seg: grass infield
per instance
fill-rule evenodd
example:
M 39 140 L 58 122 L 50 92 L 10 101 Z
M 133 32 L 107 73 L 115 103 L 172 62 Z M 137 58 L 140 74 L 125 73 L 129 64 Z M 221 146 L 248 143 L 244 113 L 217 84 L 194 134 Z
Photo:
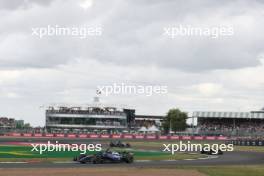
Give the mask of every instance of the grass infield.
M 254 165 L 248 166 L 244 165 L 246 166 L 209 166 L 191 167 L 176 167 L 179 169 L 191 170 L 196 170 L 209 176 L 264 176 L 264 165 Z
M 78 156 L 80 153 L 80 151 L 54 151 L 50 152 L 46 151 L 42 153 L 44 154 L 39 154 L 39 152 L 35 151 L 31 151 L 32 147 L 28 146 L 3 145 L 1 146 L 0 147 L 0 161 L 63 161 L 68 160 L 68 161 L 72 160 L 74 156 Z M 122 151 L 126 150 L 131 152 L 134 154 L 135 160 L 175 160 L 190 159 L 194 159 L 198 158 L 205 157 L 205 155 L 198 154 L 178 153 L 174 155 L 171 155 L 170 153 L 159 151 L 148 150 L 130 149 L 117 149 L 116 147 L 115 151 Z M 95 152 L 89 152 L 86 154 L 93 154 L 97 152 Z

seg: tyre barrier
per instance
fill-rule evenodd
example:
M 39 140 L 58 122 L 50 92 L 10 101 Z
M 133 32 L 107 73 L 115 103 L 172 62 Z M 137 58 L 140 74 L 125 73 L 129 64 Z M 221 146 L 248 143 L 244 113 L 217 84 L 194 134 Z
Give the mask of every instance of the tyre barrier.
M 231 140 L 226 142 L 230 143 L 234 145 L 241 146 L 264 146 L 264 140 Z

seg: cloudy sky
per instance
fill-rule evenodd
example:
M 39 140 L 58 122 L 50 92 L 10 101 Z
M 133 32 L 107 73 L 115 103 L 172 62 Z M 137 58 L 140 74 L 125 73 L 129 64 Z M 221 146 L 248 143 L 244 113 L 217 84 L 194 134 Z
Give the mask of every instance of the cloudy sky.
M 198 110 L 233 111 L 243 111 L 258 110 L 264 106 L 264 44 L 264 3 L 260 0 L 251 1 L 183 0 L 62 0 L 0 0 L 0 116 L 6 116 L 18 119 L 23 119 L 35 126 L 39 125 L 44 126 L 45 120 L 44 107 L 56 103 L 68 103 L 80 104 L 91 103 L 98 85 L 110 85 L 114 83 L 125 83 L 131 85 L 163 85 L 168 86 L 168 94 L 156 94 L 152 96 L 140 95 L 113 95 L 107 96 L 101 95 L 101 101 L 110 104 L 123 104 L 136 108 L 136 114 L 147 114 L 162 115 L 166 113 L 169 108 L 177 107 L 189 112 Z M 47 36 L 40 38 L 32 33 L 33 29 L 56 25 L 64 27 L 95 26 L 100 26 L 103 34 L 99 36 L 89 36 L 83 39 L 75 36 Z M 233 30 L 233 35 L 214 38 L 207 36 L 179 36 L 172 38 L 164 35 L 164 28 L 180 25 L 207 28 L 226 26 L 231 26 Z

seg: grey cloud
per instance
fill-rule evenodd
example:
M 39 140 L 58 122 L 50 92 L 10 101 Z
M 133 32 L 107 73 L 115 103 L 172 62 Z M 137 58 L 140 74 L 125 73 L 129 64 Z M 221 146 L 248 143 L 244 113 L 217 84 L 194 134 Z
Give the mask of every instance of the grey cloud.
M 12 22 L 6 24 L 12 26 L 11 34 L 7 35 L 8 26 L 4 28 L 0 26 L 0 29 L 5 30 L 5 40 L 0 42 L 1 68 L 46 68 L 59 66 L 74 62 L 76 58 L 90 59 L 94 59 L 103 63 L 108 62 L 118 65 L 149 65 L 186 71 L 202 71 L 220 69 L 234 69 L 259 65 L 258 57 L 263 51 L 262 45 L 264 38 L 261 33 L 264 24 L 261 20 L 263 15 L 260 9 L 264 6 L 255 0 L 249 8 L 247 1 L 225 1 L 220 3 L 217 1 L 204 1 L 201 4 L 196 1 L 129 1 L 94 1 L 91 9 L 84 11 L 74 4 L 80 1 L 54 1 L 50 5 L 50 7 L 45 9 L 46 12 L 37 12 L 32 9 L 28 11 L 26 15 L 27 19 L 15 16 L 19 20 L 8 19 Z M 49 24 L 59 24 L 68 26 L 85 24 L 88 23 L 99 23 L 103 25 L 103 36 L 94 39 L 80 40 L 72 38 L 52 37 L 46 39 L 38 40 L 31 36 L 31 27 L 42 26 Z M 234 24 L 235 35 L 228 38 L 213 39 L 194 37 L 186 37 L 171 39 L 162 36 L 164 27 L 180 24 L 193 25 L 222 25 L 223 23 Z M 246 26 L 240 20 L 249 17 L 254 22 L 249 29 L 242 29 Z M 25 36 L 22 40 L 11 38 L 18 34 L 18 33 Z M 12 3 L 8 4 L 3 5 L 3 7 L 12 6 Z M 60 9 L 63 3 L 65 9 Z M 34 3 L 28 0 L 27 3 Z M 41 3 L 40 0 L 35 3 Z M 20 2 L 15 4 L 19 6 Z
M 199 110 L 228 110 L 235 111 L 240 108 L 246 111 L 263 107 L 263 79 L 259 76 L 263 74 L 263 61 L 261 66 L 258 59 L 263 51 L 263 4 L 259 1 L 213 1 L 181 0 L 177 1 L 169 0 L 94 0 L 92 7 L 85 10 L 79 7 L 80 0 L 50 1 L 44 7 L 41 1 L 12 1 L 0 1 L 0 8 L 1 19 L 0 28 L 0 100 L 1 116 L 20 118 L 35 125 L 44 125 L 45 114 L 44 109 L 39 109 L 40 105 L 60 102 L 73 103 L 89 103 L 94 94 L 97 86 L 102 85 L 125 82 L 130 84 L 137 83 L 144 85 L 152 85 L 159 84 L 168 86 L 169 95 L 148 97 L 142 96 L 111 96 L 102 98 L 102 102 L 124 104 L 135 107 L 138 114 L 165 114 L 169 108 L 178 107 L 188 111 Z M 233 24 L 235 32 L 233 37 L 216 39 L 193 37 L 182 37 L 172 40 L 162 36 L 164 26 L 169 26 L 178 24 L 199 25 L 210 25 Z M 48 37 L 40 39 L 31 35 L 31 28 L 57 24 L 63 26 L 77 26 L 88 23 L 103 24 L 103 36 L 95 38 L 79 39 L 72 37 Z M 200 89 L 212 85 L 211 89 L 221 87 L 217 92 L 206 97 Z
M 1 0 L 0 3 L 0 11 L 1 9 L 4 10 L 2 9 L 9 10 L 15 10 L 20 8 L 25 9 L 30 8 L 33 4 L 44 5 L 48 5 L 50 4 L 52 0 Z

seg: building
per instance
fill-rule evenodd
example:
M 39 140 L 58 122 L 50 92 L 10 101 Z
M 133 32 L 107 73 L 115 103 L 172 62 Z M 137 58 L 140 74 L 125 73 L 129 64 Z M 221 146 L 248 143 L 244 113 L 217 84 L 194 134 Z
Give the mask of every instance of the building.
M 17 128 L 19 129 L 24 128 L 24 120 L 15 120 L 15 124 L 16 128 Z
M 100 130 L 113 131 L 121 131 L 130 128 L 130 123 L 134 120 L 133 117 L 135 110 L 131 109 L 118 109 L 114 107 L 93 106 L 81 107 L 64 107 L 60 106 L 58 107 L 54 106 L 50 106 L 46 111 L 46 129 L 53 132 L 56 131 L 92 131 Z
M 98 132 L 96 131 L 110 133 L 115 132 L 136 131 L 142 127 L 151 128 L 160 128 L 164 117 L 163 116 L 143 115 L 135 115 L 135 109 L 129 108 L 119 107 L 108 105 L 101 104 L 99 101 L 99 96 L 97 95 L 94 99 L 93 103 L 90 105 L 81 106 L 65 105 L 49 106 L 46 110 L 46 123 L 45 127 L 48 132 L 65 132 L 63 133 L 72 132 L 81 133 Z
M 153 125 L 157 127 L 158 128 L 160 128 L 165 117 L 163 116 L 146 115 L 136 115 L 135 118 L 134 128 L 136 129 L 140 129 L 138 128 L 144 127 L 148 128 L 153 126 Z
M 6 129 L 14 129 L 16 127 L 15 120 L 16 119 L 4 117 L 0 117 L 0 129 L 3 129 L 1 130 Z

